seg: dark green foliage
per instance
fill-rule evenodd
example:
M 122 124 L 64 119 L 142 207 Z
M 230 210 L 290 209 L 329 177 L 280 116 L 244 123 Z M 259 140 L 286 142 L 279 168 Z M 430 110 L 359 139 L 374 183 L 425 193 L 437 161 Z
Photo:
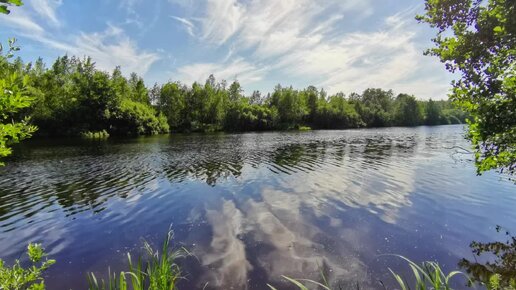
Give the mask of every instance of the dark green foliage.
M 468 138 L 472 141 L 475 152 L 475 157 L 478 173 L 492 169 L 498 169 L 512 174 L 516 173 L 516 12 L 516 0 L 425 0 L 426 13 L 416 18 L 421 22 L 426 23 L 437 30 L 437 35 L 432 40 L 436 47 L 429 49 L 426 53 L 440 58 L 450 72 L 460 73 L 460 79 L 452 83 L 453 88 L 450 99 L 471 115 Z
M 97 70 L 90 58 L 81 59 L 65 56 L 58 58 L 48 70 L 40 59 L 33 64 L 24 64 L 19 58 L 11 64 L 12 70 L 27 80 L 27 94 L 33 98 L 33 106 L 20 112 L 21 116 L 30 116 L 39 129 L 38 134 L 45 136 L 83 136 L 98 132 L 108 132 L 104 135 L 148 135 L 170 132 L 257 131 L 280 129 L 297 129 L 307 127 L 318 129 L 340 129 L 364 127 L 432 125 L 464 122 L 465 115 L 445 102 L 438 102 L 436 121 L 426 122 L 432 102 L 417 101 L 413 96 L 401 94 L 395 99 L 392 92 L 379 89 L 367 89 L 361 94 L 352 94 L 347 98 L 342 92 L 328 97 L 326 92 L 311 86 L 303 90 L 297 90 L 291 87 L 276 86 L 273 93 L 264 96 L 257 90 L 247 97 L 238 81 L 233 81 L 228 87 L 225 81 L 217 82 L 214 76 L 210 76 L 204 84 L 195 83 L 189 86 L 176 82 L 169 82 L 160 86 L 156 84 L 148 91 L 141 77 L 133 73 L 129 78 L 124 77 L 119 66 L 110 74 Z
M 315 127 L 320 128 L 336 129 L 345 128 L 356 128 L 365 126 L 365 124 L 361 117 L 356 111 L 355 106 L 345 99 L 344 94 L 337 94 L 337 95 L 330 97 L 328 101 L 322 100 L 318 101 L 317 109 L 314 114 L 314 119 L 312 123 Z
M 250 104 L 244 100 L 240 102 L 231 104 L 228 109 L 225 120 L 224 128 L 229 131 L 256 131 L 271 130 L 275 128 L 278 122 L 278 114 L 275 108 L 271 108 L 254 104 Z
M 148 92 L 142 78 L 133 73 L 128 80 L 122 74 L 120 68 L 116 68 L 111 75 L 105 72 L 97 70 L 94 64 L 90 58 L 81 59 L 65 56 L 57 59 L 50 69 L 46 69 L 42 61 L 38 60 L 35 64 L 24 65 L 21 61 L 14 64 L 20 74 L 24 74 L 28 81 L 28 92 L 35 102 L 25 114 L 32 117 L 34 123 L 40 127 L 39 134 L 50 136 L 79 136 L 87 132 L 98 132 L 105 131 L 110 135 L 148 135 L 168 132 L 169 127 L 165 117 L 157 112 L 151 105 Z
M 120 104 L 110 115 L 110 130 L 113 134 L 120 135 L 149 135 L 165 133 L 169 132 L 169 126 L 166 117 L 161 114 L 157 114 L 155 110 L 147 104 L 127 99 L 123 99 Z
M 440 124 L 442 121 L 442 112 L 440 107 L 434 101 L 430 99 L 426 105 L 426 113 L 425 124 L 429 125 L 433 125 Z
M 399 94 L 395 101 L 395 109 L 394 122 L 400 125 L 405 126 L 414 126 L 421 125 L 423 119 L 423 115 L 422 110 L 420 106 L 414 96 L 403 94 Z M 441 124 L 438 122 L 432 125 Z M 431 99 L 428 103 L 432 102 Z
M 356 128 L 369 126 L 414 126 L 426 124 L 427 102 L 417 100 L 412 96 L 401 94 L 394 100 L 392 91 L 377 89 L 367 89 L 362 95 L 352 94 L 347 99 L 342 92 L 328 97 L 325 92 L 312 86 L 300 91 L 288 87 L 276 86 L 273 93 L 263 97 L 259 91 L 254 91 L 250 97 L 243 96 L 241 85 L 235 81 L 227 89 L 225 81 L 217 83 L 214 77 L 210 76 L 203 87 L 196 82 L 190 87 L 177 82 L 169 82 L 160 87 L 153 87 L 153 97 L 159 110 L 167 117 L 171 130 L 184 132 L 225 130 L 230 131 L 256 131 L 280 129 L 296 129 L 306 126 L 317 129 L 335 129 Z M 465 123 L 466 115 L 452 106 L 446 101 L 438 101 L 437 120 L 432 125 Z

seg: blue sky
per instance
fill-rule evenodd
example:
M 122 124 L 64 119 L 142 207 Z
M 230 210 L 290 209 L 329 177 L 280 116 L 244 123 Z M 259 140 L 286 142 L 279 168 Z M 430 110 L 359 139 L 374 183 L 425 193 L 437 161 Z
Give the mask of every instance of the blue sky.
M 225 79 L 229 82 L 237 78 L 248 93 L 257 90 L 268 93 L 277 83 L 302 88 L 312 84 L 333 93 L 341 91 L 345 93 L 360 92 L 369 87 L 378 87 L 413 94 L 422 99 L 445 99 L 452 77 L 435 57 L 423 56 L 422 51 L 431 45 L 430 40 L 434 33 L 424 25 L 416 22 L 413 17 L 423 9 L 423 0 L 152 0 L 25 0 L 25 6 L 14 9 L 9 16 L 0 15 L 0 35 L 4 42 L 9 37 L 17 37 L 23 59 L 32 61 L 41 56 L 49 66 L 58 55 L 91 56 L 100 69 L 110 71 L 119 64 L 126 75 L 134 71 L 143 76 L 148 85 L 169 80 L 186 82 L 203 81 L 212 73 L 218 80 Z

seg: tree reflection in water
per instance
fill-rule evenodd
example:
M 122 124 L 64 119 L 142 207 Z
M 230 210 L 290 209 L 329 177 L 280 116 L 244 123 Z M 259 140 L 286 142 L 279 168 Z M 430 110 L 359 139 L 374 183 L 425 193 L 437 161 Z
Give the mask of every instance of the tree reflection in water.
M 507 241 L 502 242 L 479 242 L 473 241 L 470 246 L 475 256 L 475 261 L 471 261 L 464 258 L 459 262 L 459 266 L 464 269 L 474 281 L 485 284 L 489 284 L 490 279 L 495 275 L 497 275 L 499 279 L 500 287 L 504 289 L 511 286 L 516 290 L 516 236 L 512 236 L 510 232 L 499 226 L 496 226 L 496 231 L 504 235 Z M 485 257 L 490 258 L 495 258 L 484 262 L 477 261 L 477 257 Z

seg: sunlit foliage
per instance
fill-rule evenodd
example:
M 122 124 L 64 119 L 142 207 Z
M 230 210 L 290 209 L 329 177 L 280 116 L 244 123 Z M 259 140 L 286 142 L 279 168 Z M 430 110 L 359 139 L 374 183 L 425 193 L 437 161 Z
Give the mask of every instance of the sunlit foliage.
M 499 169 L 512 174 L 516 173 L 516 0 L 425 0 L 426 14 L 418 16 L 418 20 L 428 24 L 438 32 L 432 40 L 436 46 L 428 50 L 427 54 L 438 56 L 448 71 L 460 74 L 460 79 L 452 83 L 451 99 L 472 116 L 469 126 L 469 138 L 473 143 L 478 173 L 492 169 Z

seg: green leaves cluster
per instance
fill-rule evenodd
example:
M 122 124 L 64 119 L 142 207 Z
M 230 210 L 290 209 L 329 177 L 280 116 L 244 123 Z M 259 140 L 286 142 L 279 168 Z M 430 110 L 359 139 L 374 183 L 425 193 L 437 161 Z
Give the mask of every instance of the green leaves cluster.
M 43 272 L 56 262 L 51 259 L 46 259 L 46 254 L 40 244 L 29 243 L 27 250 L 27 254 L 30 261 L 31 265 L 27 267 L 22 267 L 20 260 L 16 260 L 13 266 L 9 267 L 5 265 L 4 261 L 0 259 L 0 289 L 7 290 L 45 290 L 45 284 L 42 276 Z
M 468 135 L 474 146 L 476 163 L 479 173 L 496 168 L 511 174 L 516 174 L 516 2 L 512 0 L 425 0 L 426 15 L 418 16 L 418 20 L 428 24 L 437 30 L 437 35 L 433 40 L 435 47 L 428 50 L 427 54 L 439 57 L 449 71 L 460 73 L 460 79 L 454 82 L 450 98 L 472 116 Z
M 19 6 L 23 5 L 23 2 L 20 0 L 0 0 L 0 13 L 3 14 L 8 14 L 10 13 L 9 6 L 16 5 L 14 6 Z
M 404 94 L 394 97 L 393 92 L 380 89 L 367 89 L 363 93 L 346 96 L 342 93 L 328 96 L 326 92 L 311 86 L 301 90 L 277 85 L 272 93 L 263 96 L 258 90 L 246 97 L 239 81 L 234 81 L 229 86 L 225 80 L 217 82 L 214 76 L 210 76 L 203 85 L 196 82 L 189 86 L 178 82 L 171 82 L 147 88 L 142 78 L 133 73 L 129 78 L 123 76 L 120 68 L 116 68 L 111 74 L 98 70 L 91 59 L 64 56 L 58 58 L 48 69 L 40 58 L 34 63 L 24 64 L 21 59 L 16 59 L 11 66 L 18 75 L 26 80 L 26 91 L 34 101 L 30 108 L 22 112 L 22 116 L 29 116 L 39 128 L 38 133 L 43 136 L 82 136 L 97 132 L 108 132 L 104 136 L 129 135 L 149 135 L 169 132 L 247 131 L 257 131 L 279 129 L 298 129 L 306 126 L 318 129 L 336 129 L 364 127 L 433 125 L 465 122 L 466 115 L 455 109 L 447 102 L 419 101 L 415 97 Z
M 379 89 L 367 89 L 361 95 L 356 93 L 346 96 L 342 93 L 328 96 L 326 92 L 311 86 L 299 91 L 290 87 L 276 86 L 273 92 L 263 96 L 258 90 L 246 97 L 241 86 L 236 80 L 229 85 L 224 81 L 218 82 L 211 75 L 204 85 L 197 83 L 188 86 L 175 81 L 147 88 L 142 78 L 133 73 L 129 78 L 123 76 L 120 68 L 116 68 L 111 74 L 96 69 L 95 64 L 90 58 L 80 58 L 64 56 L 58 58 L 48 69 L 41 59 L 26 64 L 19 58 L 10 63 L 10 70 L 24 80 L 24 92 L 34 100 L 30 107 L 18 113 L 18 117 L 28 116 L 39 127 L 38 134 L 45 136 L 80 136 L 90 133 L 106 131 L 110 135 L 147 135 L 178 131 L 182 132 L 203 131 L 254 131 L 280 129 L 296 129 L 305 126 L 321 129 L 332 129 L 391 126 L 395 125 L 408 126 L 428 124 L 432 125 L 464 122 L 466 116 L 446 102 L 425 102 L 417 100 L 412 96 L 402 94 L 395 98 L 392 92 Z
M 346 96 L 342 93 L 328 96 L 326 92 L 310 86 L 302 90 L 277 85 L 272 92 L 264 96 L 258 91 L 253 92 L 251 96 L 244 96 L 240 84 L 235 80 L 228 88 L 225 81 L 217 83 L 211 75 L 204 85 L 195 83 L 190 87 L 177 82 L 169 82 L 160 87 L 156 85 L 153 89 L 158 110 L 166 116 L 171 129 L 175 131 L 208 131 L 217 130 L 238 131 L 282 129 L 296 129 L 306 125 L 320 129 L 335 129 L 367 127 L 433 125 L 465 122 L 466 115 L 452 106 L 449 102 L 419 101 L 413 96 L 404 94 L 394 97 L 393 92 L 380 89 L 367 89 L 361 95 L 354 93 Z
M 28 96 L 27 85 L 29 80 L 28 77 L 20 75 L 9 61 L 13 52 L 19 49 L 15 45 L 15 39 L 9 39 L 9 49 L 5 55 L 2 52 L 2 47 L 0 47 L 0 158 L 10 155 L 12 152 L 9 146 L 31 136 L 36 130 L 36 127 L 29 124 L 29 118 L 20 118 L 19 114 L 23 109 L 28 108 L 31 104 L 32 98 Z M 4 165 L 0 160 L 0 166 Z
M 116 68 L 111 74 L 98 70 L 90 58 L 81 59 L 73 57 L 64 56 L 58 58 L 50 68 L 46 68 L 41 59 L 33 63 L 24 64 L 20 59 L 14 61 L 13 66 L 17 73 L 27 79 L 27 90 L 34 101 L 32 106 L 24 112 L 24 116 L 30 116 L 35 124 L 40 127 L 38 134 L 45 136 L 80 136 L 84 133 L 105 131 L 110 135 L 147 135 L 168 132 L 168 125 L 166 119 L 156 111 L 150 103 L 148 91 L 142 78 L 133 73 L 129 78 L 123 76 L 120 68 Z

